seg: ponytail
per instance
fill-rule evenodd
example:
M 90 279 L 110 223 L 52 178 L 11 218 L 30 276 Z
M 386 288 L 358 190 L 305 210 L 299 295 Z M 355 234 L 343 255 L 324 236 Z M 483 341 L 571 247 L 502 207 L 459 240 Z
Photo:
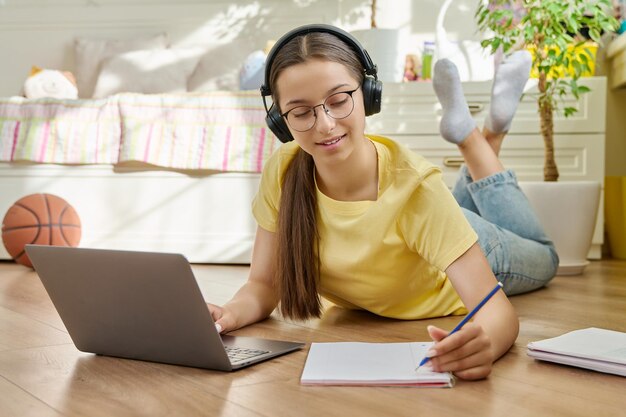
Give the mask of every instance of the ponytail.
M 280 311 L 284 317 L 302 320 L 320 316 L 322 309 L 320 297 L 318 293 L 319 273 L 319 239 L 316 220 L 317 205 L 316 190 L 314 178 L 314 162 L 312 157 L 304 151 L 300 149 L 291 163 L 285 173 L 278 217 L 277 282 L 280 294 Z

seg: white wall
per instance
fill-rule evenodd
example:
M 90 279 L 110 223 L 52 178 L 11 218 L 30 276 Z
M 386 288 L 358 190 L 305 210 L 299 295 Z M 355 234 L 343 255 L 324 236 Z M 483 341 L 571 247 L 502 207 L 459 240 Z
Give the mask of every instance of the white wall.
M 209 45 L 229 54 L 231 62 L 215 62 L 237 72 L 239 64 L 248 53 L 264 47 L 266 40 L 275 39 L 290 28 L 307 23 L 329 23 L 341 26 L 346 30 L 363 29 L 369 26 L 369 2 L 362 0 L 265 0 L 257 1 L 235 0 L 230 1 L 184 0 L 5 0 L 0 2 L 0 97 L 19 94 L 32 65 L 56 69 L 74 70 L 73 40 L 77 37 L 111 38 L 126 39 L 138 36 L 167 32 L 173 45 Z M 434 40 L 435 22 L 442 0 L 379 0 L 378 27 L 401 28 L 404 36 L 402 46 L 405 52 L 417 52 L 425 39 Z M 473 15 L 477 0 L 456 0 L 447 15 L 446 26 L 452 39 L 467 39 L 476 36 Z

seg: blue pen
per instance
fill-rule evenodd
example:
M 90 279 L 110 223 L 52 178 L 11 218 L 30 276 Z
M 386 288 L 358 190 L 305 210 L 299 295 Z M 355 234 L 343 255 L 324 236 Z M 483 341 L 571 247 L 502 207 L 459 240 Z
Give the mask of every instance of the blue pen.
M 497 291 L 503 287 L 503 283 L 499 282 L 491 291 L 461 322 L 459 322 L 457 326 L 449 333 L 447 337 L 453 334 L 462 328 L 483 306 Z M 420 367 L 427 363 L 431 359 L 428 357 L 424 357 L 423 359 L 417 367 L 416 370 Z

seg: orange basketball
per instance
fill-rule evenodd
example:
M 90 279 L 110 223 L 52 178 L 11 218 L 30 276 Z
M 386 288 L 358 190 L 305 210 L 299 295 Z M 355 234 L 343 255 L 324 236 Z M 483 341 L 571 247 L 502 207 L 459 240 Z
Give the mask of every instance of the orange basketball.
M 79 217 L 73 207 L 63 199 L 57 196 L 49 194 L 32 194 L 18 200 L 8 210 L 2 222 L 2 240 L 7 251 L 16 262 L 26 266 L 33 267 L 25 252 L 25 244 L 35 244 L 57 246 L 77 246 L 81 237 L 81 225 Z

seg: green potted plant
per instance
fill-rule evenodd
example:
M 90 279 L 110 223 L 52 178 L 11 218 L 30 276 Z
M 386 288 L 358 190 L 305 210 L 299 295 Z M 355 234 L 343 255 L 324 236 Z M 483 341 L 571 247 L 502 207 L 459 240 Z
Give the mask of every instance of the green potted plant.
M 491 49 L 494 54 L 500 47 L 505 54 L 513 48 L 524 48 L 533 51 L 532 72 L 538 77 L 538 90 L 537 101 L 541 124 L 541 130 L 545 146 L 544 181 L 556 181 L 559 175 L 554 155 L 553 125 L 554 113 L 561 110 L 566 118 L 576 112 L 577 108 L 561 106 L 563 96 L 570 94 L 577 98 L 582 94 L 589 92 L 589 88 L 577 82 L 583 74 L 591 72 L 591 67 L 595 58 L 595 54 L 580 34 L 583 30 L 594 42 L 601 43 L 601 32 L 617 30 L 618 21 L 611 15 L 612 0 L 492 0 L 479 4 L 476 15 L 479 30 L 493 32 L 493 36 L 482 41 L 482 47 Z M 522 12 L 522 16 L 516 19 L 515 8 Z
M 594 50 L 601 41 L 601 33 L 616 30 L 618 21 L 612 16 L 612 0 L 490 0 L 480 2 L 475 16 L 479 30 L 491 33 L 489 37 L 482 41 L 482 46 L 494 53 L 500 49 L 505 54 L 513 49 L 528 49 L 533 55 L 531 74 L 537 78 L 537 91 L 530 94 L 536 99 L 540 122 L 540 129 L 545 148 L 544 159 L 543 182 L 525 182 L 520 183 L 549 235 L 555 243 L 560 259 L 559 274 L 580 274 L 588 263 L 587 257 L 591 244 L 599 203 L 601 183 L 594 181 L 557 181 L 559 174 L 555 158 L 554 133 L 554 115 L 558 112 L 566 117 L 573 115 L 578 109 L 566 105 L 564 99 L 568 96 L 578 98 L 583 94 L 589 93 L 591 89 L 578 81 L 585 74 L 592 74 L 595 61 Z

